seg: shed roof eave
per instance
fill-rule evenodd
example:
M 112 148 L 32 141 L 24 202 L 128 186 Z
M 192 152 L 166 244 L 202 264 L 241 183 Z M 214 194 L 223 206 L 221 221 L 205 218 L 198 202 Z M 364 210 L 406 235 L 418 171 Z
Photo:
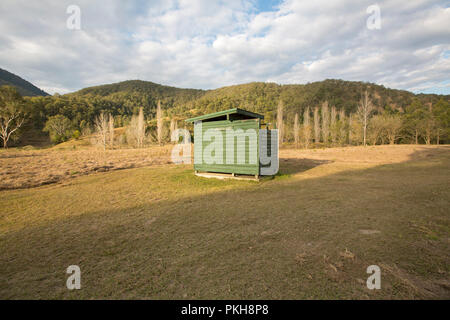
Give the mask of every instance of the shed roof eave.
M 186 118 L 185 122 L 192 122 L 215 118 L 230 114 L 240 114 L 245 115 L 251 118 L 257 118 L 264 119 L 264 116 L 256 113 L 237 108 L 232 108 L 234 109 L 230 109 L 217 112 L 204 115 L 187 119 Z

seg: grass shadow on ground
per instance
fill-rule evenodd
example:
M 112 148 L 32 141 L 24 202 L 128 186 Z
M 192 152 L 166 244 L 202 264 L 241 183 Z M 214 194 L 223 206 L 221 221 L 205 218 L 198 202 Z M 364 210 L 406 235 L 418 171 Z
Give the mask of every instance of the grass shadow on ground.
M 283 175 L 289 175 L 298 174 L 314 168 L 321 165 L 331 163 L 334 161 L 330 160 L 322 160 L 303 158 L 296 159 L 294 158 L 280 158 L 280 164 L 279 173 Z

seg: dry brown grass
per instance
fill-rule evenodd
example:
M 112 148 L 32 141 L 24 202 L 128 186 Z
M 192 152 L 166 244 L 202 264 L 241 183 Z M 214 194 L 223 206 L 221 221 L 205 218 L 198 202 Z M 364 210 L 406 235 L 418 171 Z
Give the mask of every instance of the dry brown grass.
M 158 164 L 165 164 L 169 163 L 171 146 L 167 146 L 136 149 L 122 149 L 108 150 L 104 151 L 98 148 L 92 147 L 84 147 L 72 148 L 71 145 L 64 144 L 55 148 L 38 150 L 29 150 L 11 149 L 0 152 L 0 190 L 10 189 L 27 188 L 58 182 L 63 182 L 75 177 L 91 173 L 108 171 L 147 166 Z
M 360 164 L 366 166 L 371 166 L 383 164 L 388 164 L 399 163 L 411 160 L 411 156 L 420 157 L 424 158 L 430 155 L 434 156 L 436 152 L 441 153 L 446 152 L 444 148 L 432 145 L 428 146 L 422 145 L 382 145 L 378 146 L 365 146 L 342 147 L 315 149 L 282 149 L 279 157 L 287 159 L 292 158 L 296 159 L 301 158 L 305 158 L 319 160 L 326 160 L 345 163 Z M 417 151 L 425 151 L 418 154 Z
M 160 146 L 155 146 L 139 149 L 117 149 L 104 151 L 100 148 L 90 147 L 81 143 L 76 144 L 72 141 L 49 149 L 34 150 L 18 149 L 14 148 L 0 151 L 0 190 L 26 188 L 59 182 L 63 182 L 75 177 L 91 173 L 109 171 L 154 165 L 169 164 L 172 145 Z M 281 161 L 298 163 L 297 159 L 304 159 L 300 165 L 314 165 L 318 163 L 331 162 L 335 163 L 332 169 L 337 169 L 336 164 L 354 164 L 365 168 L 380 164 L 397 163 L 405 161 L 417 150 L 423 150 L 424 146 L 416 146 L 400 145 L 393 148 L 391 146 L 351 147 L 320 149 L 281 149 L 280 154 Z M 430 151 L 435 147 L 430 146 Z M 423 153 L 421 157 L 427 157 Z M 293 166 L 290 170 L 296 170 Z

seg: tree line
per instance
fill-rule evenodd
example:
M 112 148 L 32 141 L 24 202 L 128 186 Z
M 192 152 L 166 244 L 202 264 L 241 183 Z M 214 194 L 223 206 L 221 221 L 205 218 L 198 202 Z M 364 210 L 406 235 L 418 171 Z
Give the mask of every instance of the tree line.
M 6 86 L 0 87 L 0 136 L 5 147 L 12 141 L 17 140 L 24 131 L 32 129 L 48 135 L 55 144 L 99 132 L 110 132 L 108 138 L 101 143 L 105 149 L 112 144 L 139 147 L 153 143 L 162 144 L 170 141 L 170 133 L 180 125 L 184 126 L 184 119 L 202 114 L 238 107 L 262 114 L 271 127 L 280 128 L 282 142 L 305 147 L 320 146 L 398 143 L 448 143 L 450 139 L 449 128 L 449 96 L 415 95 L 407 91 L 395 90 L 360 82 L 351 82 L 339 80 L 327 80 L 304 85 L 280 85 L 272 83 L 252 83 L 211 90 L 179 89 L 141 81 L 128 81 L 116 84 L 87 88 L 71 94 L 40 97 L 21 97 L 14 88 Z M 121 131 L 113 128 L 127 128 Z
M 293 143 L 297 147 L 301 146 L 308 148 L 313 145 L 320 146 L 370 145 L 385 144 L 408 143 L 441 144 L 450 140 L 450 103 L 442 97 L 436 103 L 430 102 L 424 103 L 419 99 L 414 99 L 410 105 L 406 106 L 405 110 L 396 110 L 389 108 L 384 109 L 376 108 L 366 90 L 362 96 L 355 112 L 347 113 L 344 108 L 339 109 L 329 105 L 328 100 L 311 108 L 307 107 L 301 115 L 297 111 L 292 119 L 283 116 L 284 103 L 281 99 L 277 105 L 276 126 L 279 131 L 279 143 Z

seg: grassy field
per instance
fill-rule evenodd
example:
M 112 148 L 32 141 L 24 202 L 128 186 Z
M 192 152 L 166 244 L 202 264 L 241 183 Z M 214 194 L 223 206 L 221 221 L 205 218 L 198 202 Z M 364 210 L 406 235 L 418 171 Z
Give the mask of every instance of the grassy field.
M 281 150 L 281 174 L 269 181 L 259 182 L 206 179 L 194 176 L 191 166 L 160 165 L 149 162 L 142 167 L 83 175 L 44 186 L 0 191 L 0 299 L 61 299 L 137 298 L 142 299 L 242 299 L 363 299 L 450 298 L 450 146 L 378 146 L 339 148 L 316 150 Z M 69 291 L 66 287 L 66 268 L 73 264 L 81 266 L 81 290 Z M 366 288 L 366 267 L 374 264 L 381 267 L 381 289 L 372 291 Z M 16 165 L 21 160 L 23 171 L 34 156 L 20 160 L 19 151 L 10 150 L 0 154 L 2 168 Z M 34 153 L 46 157 L 45 150 Z
M 127 149 L 105 150 L 93 147 L 88 147 L 81 144 L 70 141 L 61 144 L 49 149 L 38 149 L 30 148 L 20 149 L 0 150 L 0 190 L 5 190 L 35 187 L 60 182 L 64 182 L 78 176 L 99 172 L 119 170 L 153 165 L 158 164 L 166 164 L 170 163 L 170 146 L 156 146 L 151 148 L 141 149 Z

